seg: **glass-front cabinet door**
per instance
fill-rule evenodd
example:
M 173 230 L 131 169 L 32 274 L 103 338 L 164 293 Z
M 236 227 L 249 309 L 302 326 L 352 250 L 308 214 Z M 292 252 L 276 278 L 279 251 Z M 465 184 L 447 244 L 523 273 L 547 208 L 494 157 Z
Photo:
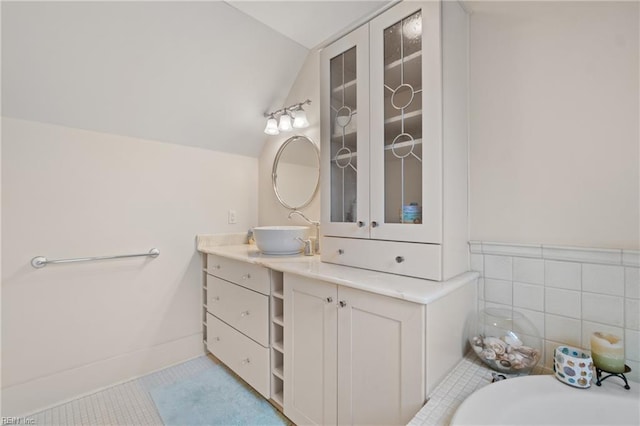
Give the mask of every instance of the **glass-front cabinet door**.
M 369 34 L 367 26 L 363 26 L 321 51 L 321 83 L 322 195 L 321 220 L 324 235 L 363 238 L 369 238 Z
M 324 235 L 329 236 L 442 244 L 442 80 L 440 2 L 403 2 L 391 8 L 358 29 L 321 51 L 322 226 Z
M 441 243 L 442 239 L 441 221 L 442 209 L 442 110 L 440 27 L 440 2 L 404 2 L 392 8 L 370 22 L 370 97 L 371 104 L 370 127 L 370 235 L 372 239 Z

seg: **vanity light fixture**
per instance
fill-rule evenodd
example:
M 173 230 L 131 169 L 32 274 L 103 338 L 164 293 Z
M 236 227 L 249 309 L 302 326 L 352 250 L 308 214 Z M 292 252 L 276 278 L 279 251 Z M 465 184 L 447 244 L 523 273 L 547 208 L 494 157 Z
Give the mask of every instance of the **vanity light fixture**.
M 273 114 L 271 114 L 268 119 L 267 122 L 264 132 L 265 133 L 269 135 L 275 135 L 279 134 L 278 124 Z
M 309 126 L 309 123 L 307 119 L 305 111 L 303 110 L 301 105 L 297 105 L 299 106 L 293 111 L 294 115 L 293 127 L 296 128 L 305 128 Z
M 309 123 L 305 112 L 302 107 L 312 101 L 308 99 L 303 102 L 297 103 L 275 111 L 263 114 L 267 119 L 267 123 L 263 133 L 270 135 L 277 135 L 281 132 L 287 132 L 293 130 L 293 128 L 300 129 L 308 127 Z
M 280 117 L 278 126 L 278 130 L 282 132 L 287 132 L 292 130 L 292 121 L 288 111 L 285 110 Z

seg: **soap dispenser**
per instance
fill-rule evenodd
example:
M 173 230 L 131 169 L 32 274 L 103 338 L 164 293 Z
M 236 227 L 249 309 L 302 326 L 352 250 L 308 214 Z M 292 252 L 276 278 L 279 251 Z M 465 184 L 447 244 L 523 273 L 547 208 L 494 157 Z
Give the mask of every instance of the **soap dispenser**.
M 314 254 L 313 245 L 311 239 L 303 239 L 299 237 L 297 239 L 303 243 L 304 247 L 303 252 L 305 256 L 313 256 Z

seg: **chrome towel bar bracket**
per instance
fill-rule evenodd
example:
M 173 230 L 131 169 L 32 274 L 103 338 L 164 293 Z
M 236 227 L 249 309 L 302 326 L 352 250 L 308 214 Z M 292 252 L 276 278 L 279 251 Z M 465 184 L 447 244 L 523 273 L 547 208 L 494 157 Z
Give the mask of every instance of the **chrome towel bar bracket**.
M 159 256 L 160 252 L 157 248 L 153 248 L 147 253 L 131 254 L 108 256 L 88 257 L 82 258 L 62 259 L 50 260 L 45 257 L 41 256 L 34 257 L 31 261 L 31 265 L 36 269 L 42 268 L 48 264 L 65 263 L 69 263 L 91 261 L 102 260 L 117 259 L 135 257 L 147 257 L 147 256 L 155 258 L 155 257 Z

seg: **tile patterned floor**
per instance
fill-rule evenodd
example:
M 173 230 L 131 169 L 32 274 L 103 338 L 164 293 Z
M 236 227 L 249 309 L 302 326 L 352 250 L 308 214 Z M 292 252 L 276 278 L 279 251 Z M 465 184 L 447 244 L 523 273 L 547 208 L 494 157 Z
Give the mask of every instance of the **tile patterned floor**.
M 93 426 L 112 425 L 125 426 L 129 425 L 142 426 L 163 424 L 148 390 L 158 386 L 168 385 L 181 380 L 188 379 L 214 366 L 217 362 L 210 357 L 202 356 L 186 362 L 110 388 L 25 417 L 33 420 L 35 425 L 41 426 L 46 425 Z

